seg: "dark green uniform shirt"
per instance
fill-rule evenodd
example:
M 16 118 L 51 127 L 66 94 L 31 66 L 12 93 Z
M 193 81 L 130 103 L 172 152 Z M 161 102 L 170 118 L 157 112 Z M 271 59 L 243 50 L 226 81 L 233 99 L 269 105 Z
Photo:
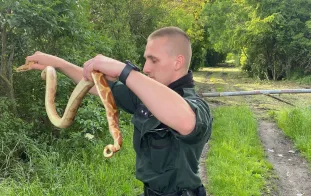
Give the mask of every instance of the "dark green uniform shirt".
M 117 106 L 130 113 L 133 114 L 132 122 L 134 125 L 134 132 L 133 143 L 136 154 L 136 177 L 150 188 L 161 193 L 170 193 L 184 189 L 192 189 L 196 188 L 202 184 L 199 175 L 199 160 L 204 146 L 207 142 L 211 134 L 212 119 L 209 108 L 205 101 L 198 97 L 195 93 L 191 71 L 187 75 L 167 86 L 181 95 L 187 102 L 196 114 L 196 123 L 195 128 L 190 134 L 185 136 L 181 135 L 176 131 L 158 121 L 132 92 L 124 85 L 120 82 L 110 83 L 111 88 L 117 104 Z

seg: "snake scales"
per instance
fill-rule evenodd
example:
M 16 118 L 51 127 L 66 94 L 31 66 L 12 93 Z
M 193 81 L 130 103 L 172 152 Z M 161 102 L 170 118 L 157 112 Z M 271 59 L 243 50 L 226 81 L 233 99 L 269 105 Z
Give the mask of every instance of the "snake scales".
M 106 115 L 108 122 L 109 129 L 110 133 L 114 140 L 114 144 L 108 144 L 104 149 L 103 153 L 105 157 L 110 158 L 116 152 L 120 150 L 122 143 L 122 138 L 119 126 L 118 117 L 118 113 L 115 101 L 110 88 L 103 74 L 94 70 L 91 74 L 94 82 L 83 79 L 79 82 L 73 91 L 70 97 L 64 113 L 62 117 L 59 116 L 56 110 L 55 101 L 55 95 L 57 87 L 57 75 L 54 67 L 48 66 L 42 71 L 41 75 L 42 79 L 47 81 L 46 82 L 45 105 L 47 114 L 49 118 L 53 125 L 60 128 L 66 128 L 72 124 L 76 114 L 79 106 L 83 98 L 90 89 L 95 85 L 96 88 L 102 102 L 106 110 Z M 19 72 L 31 70 L 31 66 L 35 63 L 33 62 L 28 62 L 28 63 L 17 68 L 16 71 Z

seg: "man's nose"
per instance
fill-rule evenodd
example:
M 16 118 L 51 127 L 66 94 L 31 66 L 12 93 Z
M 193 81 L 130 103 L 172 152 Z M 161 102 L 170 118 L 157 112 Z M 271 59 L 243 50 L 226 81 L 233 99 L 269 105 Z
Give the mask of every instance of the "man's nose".
M 149 74 L 150 72 L 150 67 L 146 61 L 143 67 L 143 71 L 145 74 Z

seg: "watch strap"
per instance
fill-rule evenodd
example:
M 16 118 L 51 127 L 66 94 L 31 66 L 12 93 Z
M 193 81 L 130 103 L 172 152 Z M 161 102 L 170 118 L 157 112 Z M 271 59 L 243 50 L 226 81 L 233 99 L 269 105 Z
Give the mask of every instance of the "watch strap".
M 139 71 L 139 68 L 137 67 L 127 60 L 125 64 L 126 64 L 119 77 L 119 81 L 121 81 L 125 86 L 126 84 L 126 80 L 132 70 Z

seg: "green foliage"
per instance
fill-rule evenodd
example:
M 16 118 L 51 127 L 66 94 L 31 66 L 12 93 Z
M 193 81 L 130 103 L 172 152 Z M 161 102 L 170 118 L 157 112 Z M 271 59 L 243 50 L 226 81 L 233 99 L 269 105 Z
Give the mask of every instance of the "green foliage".
M 212 49 L 208 49 L 207 52 L 206 57 L 207 61 L 206 64 L 211 67 L 217 66 L 217 64 L 225 61 L 226 57 L 226 55 L 222 53 L 218 52 L 216 52 L 216 51 Z
M 135 59 L 136 57 L 136 49 L 134 41 L 131 37 L 130 28 L 128 21 L 129 21 L 129 11 L 128 7 L 131 3 L 130 1 L 124 2 L 120 1 L 107 0 L 103 1 L 90 1 L 90 6 L 92 14 L 91 20 L 94 25 L 94 30 L 98 31 L 98 33 L 105 35 L 110 38 L 111 42 L 111 56 L 119 59 L 124 61 L 126 58 Z
M 265 179 L 268 175 L 269 170 L 273 168 L 264 159 L 264 151 L 260 143 L 257 132 L 257 123 L 250 109 L 246 106 L 240 107 L 219 107 L 213 112 L 214 116 L 213 130 L 210 142 L 209 143 L 210 149 L 208 153 L 206 162 L 207 168 L 207 174 L 209 179 L 208 190 L 211 195 L 236 195 L 240 196 L 257 195 L 263 195 L 265 184 Z
M 71 54 L 75 51 L 83 46 L 86 47 L 85 42 L 87 42 L 88 37 L 91 30 L 90 26 L 87 20 L 87 10 L 84 10 L 85 1 L 46 1 L 36 0 L 34 1 L 23 0 L 19 1 L 7 1 L 1 9 L 3 22 L 8 24 L 8 30 L 10 33 L 8 39 L 8 46 L 17 49 L 15 55 L 15 64 L 19 65 L 23 63 L 25 56 L 33 53 L 34 51 L 39 50 L 64 57 L 67 54 Z
M 207 50 L 210 44 L 207 39 L 207 30 L 201 12 L 204 7 L 205 3 L 201 1 L 197 0 L 184 0 L 182 1 L 171 1 L 165 2 L 163 6 L 167 12 L 163 20 L 159 25 L 160 27 L 165 26 L 177 26 L 184 30 L 189 36 L 192 44 L 192 57 L 191 62 L 190 69 L 195 71 L 202 67 L 207 66 L 206 58 Z
M 10 107 L 12 106 L 12 103 L 8 100 L 4 98 L 0 98 L 0 120 L 0 144 L 1 148 L 0 155 L 0 178 L 13 177 L 19 179 L 28 178 L 31 176 L 25 175 L 24 171 L 32 171 L 32 159 L 38 155 L 38 148 L 36 142 L 32 140 L 27 136 L 27 132 L 31 131 L 33 127 L 33 124 L 29 124 L 21 119 L 16 117 L 11 111 Z
M 49 146 L 42 145 L 38 150 L 37 156 L 31 156 L 31 159 L 23 161 L 23 164 L 29 167 L 22 170 L 20 166 L 13 169 L 16 174 L 14 178 L 7 178 L 0 182 L 0 191 L 2 195 L 95 195 L 105 195 L 109 196 L 118 195 L 136 195 L 142 192 L 142 184 L 136 180 L 134 175 L 135 159 L 134 151 L 132 145 L 132 132 L 128 131 L 134 128 L 128 125 L 130 122 L 130 115 L 123 115 L 122 121 L 123 143 L 121 150 L 110 159 L 104 158 L 102 153 L 104 146 L 110 142 L 108 139 L 96 137 L 91 140 L 86 139 L 80 134 L 78 135 L 73 133 L 69 134 L 65 137 L 52 141 Z M 108 129 L 104 133 L 109 136 Z M 29 143 L 29 139 L 25 142 Z
M 137 57 L 138 55 L 137 63 L 140 65 L 144 65 L 145 60 L 144 57 L 144 52 L 147 39 L 150 34 L 159 27 L 161 27 L 161 21 L 165 20 L 167 16 L 167 11 L 163 7 L 160 0 L 133 0 L 127 5 L 127 10 L 129 10 L 129 21 L 130 30 L 132 35 L 131 38 L 134 42 L 136 47 Z M 166 24 L 167 26 L 170 24 Z
M 310 120 L 311 110 L 309 106 L 308 108 L 304 108 L 284 109 L 277 114 L 276 119 L 278 123 L 278 126 L 283 130 L 286 135 L 293 139 L 295 146 L 307 159 L 307 160 L 311 161 L 311 131 L 310 133 L 311 127 L 311 118 Z
M 297 71 L 293 71 L 289 77 L 289 80 L 296 82 L 300 84 L 304 84 L 309 85 L 311 84 L 311 76 L 309 75 L 305 76 L 304 74 L 304 70 L 295 70 Z
M 247 60 L 243 67 L 250 75 L 264 79 L 280 80 L 289 76 L 293 70 L 299 69 L 304 70 L 304 74 L 308 74 L 310 70 L 311 55 L 310 22 L 311 15 L 307 8 L 311 6 L 310 0 L 299 0 L 294 3 L 287 1 L 272 0 L 258 1 L 237 1 L 233 2 L 228 0 L 224 1 L 211 1 L 206 4 L 204 15 L 206 15 L 206 22 L 208 25 L 209 39 L 216 51 L 231 52 L 238 54 L 244 54 Z
M 120 111 L 120 124 L 125 144 L 113 159 L 103 159 L 102 152 L 105 145 L 113 142 L 108 130 L 104 109 L 98 98 L 91 96 L 85 97 L 76 117 L 74 124 L 69 128 L 60 130 L 52 125 L 47 117 L 44 106 L 45 82 L 40 79 L 40 73 L 35 71 L 22 73 L 13 73 L 14 90 L 18 113 L 14 115 L 11 111 L 11 103 L 1 98 L 0 105 L 1 112 L 0 117 L 1 150 L 0 159 L 1 179 L 0 192 L 9 195 L 136 195 L 142 191 L 141 183 L 134 179 L 135 157 L 131 142 L 132 136 L 130 121 L 130 116 Z M 86 60 L 100 53 L 123 60 L 129 59 L 140 65 L 144 65 L 143 52 L 145 48 L 146 39 L 151 32 L 160 27 L 173 25 L 178 26 L 187 32 L 191 38 L 193 49 L 193 55 L 191 69 L 195 70 L 210 63 L 212 59 L 217 57 L 215 64 L 225 57 L 223 50 L 215 50 L 209 39 L 209 33 L 205 18 L 201 13 L 206 3 L 199 0 L 170 1 L 164 0 L 136 0 L 124 1 L 100 0 L 59 1 L 26 0 L 8 1 L 0 0 L 0 18 L 1 34 L 5 26 L 8 33 L 5 42 L 7 46 L 7 50 L 3 56 L 7 60 L 12 53 L 12 62 L 15 68 L 24 63 L 26 56 L 32 54 L 38 50 L 58 56 L 78 65 L 82 65 Z M 75 85 L 64 75 L 58 73 L 58 88 L 56 98 L 57 112 L 62 115 L 71 93 Z M 85 133 L 92 133 L 95 138 L 91 140 L 85 138 Z M 0 91 L 2 96 L 2 85 Z

